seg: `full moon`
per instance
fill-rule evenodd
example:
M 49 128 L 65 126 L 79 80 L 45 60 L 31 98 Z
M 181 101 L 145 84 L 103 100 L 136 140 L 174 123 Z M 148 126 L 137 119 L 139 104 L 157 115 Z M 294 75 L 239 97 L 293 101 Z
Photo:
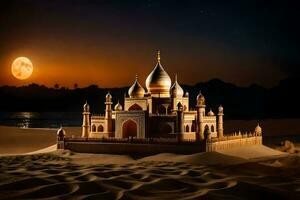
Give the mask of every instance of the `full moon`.
M 33 71 L 33 67 L 32 63 L 28 58 L 24 57 L 18 57 L 13 61 L 11 70 L 14 77 L 20 80 L 24 80 L 29 78 L 31 75 Z

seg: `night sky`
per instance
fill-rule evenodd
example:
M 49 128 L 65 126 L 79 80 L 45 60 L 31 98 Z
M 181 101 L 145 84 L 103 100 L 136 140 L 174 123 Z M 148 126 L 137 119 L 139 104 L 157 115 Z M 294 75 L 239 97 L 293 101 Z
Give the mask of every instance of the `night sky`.
M 13 0 L 5 1 L 1 0 L 0 11 L 0 85 L 21 85 L 32 83 L 44 84 L 51 87 L 56 83 L 62 86 L 72 87 L 76 82 L 81 87 L 93 84 L 103 87 L 127 86 L 133 83 L 136 73 L 140 78 L 140 82 L 144 86 L 144 80 L 156 64 L 156 51 L 161 50 L 162 64 L 172 78 L 177 72 L 179 83 L 190 84 L 217 78 L 243 86 L 255 83 L 268 87 L 274 86 L 283 78 L 300 75 L 300 33 L 299 29 L 300 11 L 297 1 L 211 1 L 161 1 L 155 0 L 109 1 L 75 0 L 71 1 L 53 0 L 44 1 L 40 0 Z M 26 56 L 33 62 L 34 68 L 33 74 L 28 80 L 22 81 L 15 79 L 10 72 L 11 63 L 17 56 Z

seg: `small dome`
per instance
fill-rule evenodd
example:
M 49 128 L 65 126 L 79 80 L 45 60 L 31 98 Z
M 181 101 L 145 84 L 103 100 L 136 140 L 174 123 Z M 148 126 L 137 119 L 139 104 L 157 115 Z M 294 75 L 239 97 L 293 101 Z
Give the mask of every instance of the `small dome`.
M 214 116 L 214 113 L 211 108 L 207 115 L 210 116 Z
M 61 127 L 60 127 L 57 132 L 57 136 L 58 136 L 62 137 L 66 135 L 66 131 Z
M 169 97 L 170 95 L 171 80 L 169 76 L 162 66 L 160 62 L 160 52 L 158 51 L 157 63 L 155 67 L 152 71 L 148 76 L 146 80 L 146 86 L 147 90 L 152 96 L 161 97 Z
M 106 95 L 106 102 L 111 102 L 112 98 L 112 96 L 109 91 Z
M 180 85 L 178 84 L 177 79 L 177 74 L 175 77 L 175 81 L 171 88 L 171 96 L 174 97 L 183 97 L 184 93 L 184 92 Z
M 185 97 L 189 97 L 189 92 L 186 91 L 185 93 Z
M 258 123 L 255 129 L 255 133 L 258 133 L 256 134 L 261 135 L 262 131 L 262 129 Z
M 197 105 L 205 105 L 205 97 L 202 95 L 201 90 L 197 96 Z
M 119 100 L 118 102 L 115 106 L 115 108 L 114 106 L 115 111 L 122 111 L 123 109 L 122 105 L 119 103 Z
M 88 105 L 87 100 L 83 107 L 83 109 L 85 112 L 89 112 L 90 108 L 89 103 Z
M 138 77 L 136 75 L 136 78 L 134 84 L 129 88 L 128 93 L 130 97 L 135 97 L 139 98 L 144 97 L 145 91 L 143 87 L 142 87 L 138 81 Z
M 218 109 L 219 113 L 223 113 L 223 107 L 220 105 Z

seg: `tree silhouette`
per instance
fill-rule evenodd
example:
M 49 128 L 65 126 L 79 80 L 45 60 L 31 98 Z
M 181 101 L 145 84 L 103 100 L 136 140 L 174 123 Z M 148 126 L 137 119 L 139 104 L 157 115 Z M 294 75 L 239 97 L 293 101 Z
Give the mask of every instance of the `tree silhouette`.
M 54 86 L 55 89 L 59 89 L 59 84 L 57 82 Z

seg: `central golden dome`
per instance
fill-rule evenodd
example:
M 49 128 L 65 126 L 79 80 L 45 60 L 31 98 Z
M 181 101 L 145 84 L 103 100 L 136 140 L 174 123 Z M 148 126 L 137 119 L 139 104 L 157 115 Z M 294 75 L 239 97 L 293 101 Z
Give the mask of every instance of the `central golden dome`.
M 146 80 L 146 85 L 147 91 L 152 95 L 150 96 L 159 97 L 170 97 L 170 94 L 171 80 L 167 72 L 165 71 L 160 62 L 160 53 L 158 50 L 158 54 L 157 59 L 158 61 L 155 67 L 152 71 L 148 76 Z

